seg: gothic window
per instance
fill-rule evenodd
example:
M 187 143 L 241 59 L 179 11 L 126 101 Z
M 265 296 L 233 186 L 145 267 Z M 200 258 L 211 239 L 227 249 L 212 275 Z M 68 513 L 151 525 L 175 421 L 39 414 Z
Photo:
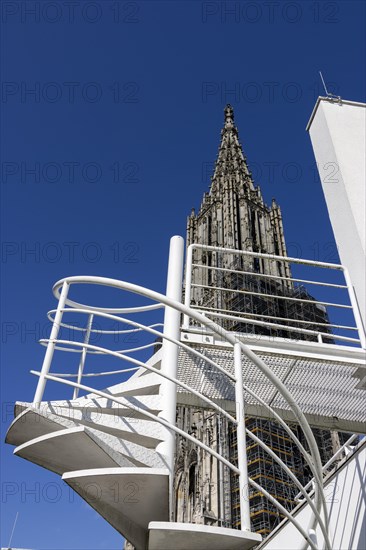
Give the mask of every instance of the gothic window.
M 193 450 L 190 455 L 189 465 L 188 480 L 188 491 L 189 499 L 193 507 L 195 506 L 196 486 L 196 474 L 197 458 L 198 460 L 197 453 Z
M 239 250 L 241 250 L 242 246 L 241 244 L 242 240 L 241 235 L 241 227 L 240 208 L 238 195 L 235 196 L 236 200 L 236 213 L 237 233 L 237 245 Z
M 211 285 L 213 282 L 213 270 L 211 269 L 207 269 L 207 279 L 208 285 Z M 212 266 L 212 254 L 213 253 L 209 252 L 207 254 L 207 264 L 208 266 Z
M 251 230 L 252 246 L 254 251 L 257 251 L 257 237 L 255 219 L 255 212 L 253 211 L 251 212 L 250 213 L 250 218 Z
M 192 464 L 189 469 L 189 495 L 193 495 L 193 503 L 194 505 L 195 487 L 195 478 L 196 474 L 195 469 L 196 471 L 196 465 L 194 464 Z
M 212 221 L 211 216 L 207 216 L 207 245 L 210 246 L 211 246 L 212 242 Z
M 177 475 L 175 483 L 176 487 L 175 496 L 175 520 L 179 522 L 179 515 L 181 503 L 182 493 L 182 472 L 181 472 Z
M 188 509 L 189 519 L 192 523 L 194 516 L 196 504 L 196 462 L 189 467 L 188 476 Z
M 261 252 L 264 250 L 262 250 L 263 248 L 262 238 L 261 229 L 260 220 L 261 216 L 259 212 L 257 212 L 257 221 L 259 232 L 258 230 L 259 241 Z

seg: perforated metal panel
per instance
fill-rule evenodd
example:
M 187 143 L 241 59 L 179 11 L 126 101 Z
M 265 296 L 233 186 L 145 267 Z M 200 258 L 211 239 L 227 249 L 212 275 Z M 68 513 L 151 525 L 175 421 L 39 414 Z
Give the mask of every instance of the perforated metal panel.
M 366 428 L 360 430 L 360 423 L 366 423 L 366 393 L 364 389 L 356 389 L 360 379 L 356 374 L 361 364 L 325 359 L 320 359 L 266 352 L 257 354 L 285 384 L 302 410 L 315 425 L 335 428 L 339 423 L 339 428 L 365 432 Z M 189 352 L 181 349 L 179 357 L 178 378 L 213 399 L 235 401 L 234 387 L 228 378 L 213 366 Z M 277 411 L 291 411 L 289 406 L 271 383 L 252 362 L 243 355 L 242 362 L 244 384 Z M 229 373 L 234 374 L 232 350 L 221 348 L 217 345 L 207 346 L 192 344 L 195 349 L 204 354 Z M 258 401 L 245 391 L 246 403 L 258 408 Z M 186 393 L 182 388 L 178 388 L 178 395 Z M 263 416 L 269 416 L 266 411 L 262 409 Z

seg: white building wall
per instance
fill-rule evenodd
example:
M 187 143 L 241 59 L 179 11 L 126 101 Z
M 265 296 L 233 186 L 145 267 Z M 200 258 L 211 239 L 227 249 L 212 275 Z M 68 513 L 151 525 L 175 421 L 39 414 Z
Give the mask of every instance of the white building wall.
M 366 217 L 365 213 L 366 205 L 366 104 L 347 101 L 339 101 L 319 97 L 307 128 L 309 132 L 316 159 L 329 214 L 341 261 L 348 269 L 356 293 L 361 315 L 366 327 Z
M 366 483 L 366 444 L 364 443 L 359 446 L 358 450 L 353 456 L 348 458 L 335 474 L 325 484 L 325 492 L 330 524 L 330 538 L 332 545 L 332 550 L 366 550 L 366 493 L 365 489 Z M 303 548 L 302 544 L 304 540 L 292 523 L 287 521 L 281 525 L 258 547 L 262 550 L 293 550 L 297 548 Z M 298 512 L 294 514 L 296 519 L 305 530 L 309 523 L 311 512 L 308 504 L 302 506 Z M 317 527 L 318 548 L 323 548 L 323 539 L 320 528 Z

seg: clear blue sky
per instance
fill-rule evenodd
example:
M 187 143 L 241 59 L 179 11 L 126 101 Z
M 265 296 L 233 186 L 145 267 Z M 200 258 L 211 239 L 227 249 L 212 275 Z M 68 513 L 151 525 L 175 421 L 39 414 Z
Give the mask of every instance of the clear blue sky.
M 202 193 L 208 189 L 211 166 L 216 157 L 225 103 L 233 104 L 244 152 L 268 203 L 274 195 L 282 208 L 289 254 L 328 261 L 338 260 L 305 126 L 321 88 L 318 72 L 321 68 L 331 90 L 349 100 L 365 101 L 365 3 L 360 1 L 230 2 L 126 2 L 99 0 L 66 4 L 62 1 L 2 1 L 2 101 L 2 179 L 2 434 L 10 423 L 12 401 L 32 399 L 36 380 L 27 371 L 39 368 L 44 351 L 36 342 L 46 324 L 45 313 L 55 305 L 50 291 L 54 282 L 64 276 L 78 274 L 102 275 L 133 281 L 163 292 L 169 237 L 175 234 L 185 235 L 186 215 L 200 204 Z M 58 477 L 12 455 L 12 447 L 2 445 L 2 486 L 3 490 L 1 546 L 7 545 L 16 510 L 20 513 L 13 546 L 44 549 L 121 549 L 122 539 L 60 481 Z

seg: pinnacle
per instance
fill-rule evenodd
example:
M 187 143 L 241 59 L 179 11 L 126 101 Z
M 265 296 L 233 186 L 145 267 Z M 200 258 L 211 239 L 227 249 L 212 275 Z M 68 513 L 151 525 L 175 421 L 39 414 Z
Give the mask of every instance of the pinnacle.
M 217 159 L 215 171 L 213 176 L 213 180 L 219 177 L 231 177 L 237 182 L 246 180 L 250 188 L 253 188 L 253 183 L 248 181 L 249 171 L 246 162 L 239 140 L 238 131 L 234 123 L 234 112 L 233 108 L 230 104 L 226 104 L 224 111 L 224 126 L 221 132 L 221 142 Z
M 227 104 L 224 110 L 225 116 L 225 129 L 232 129 L 234 126 L 234 112 L 232 106 L 229 104 Z

